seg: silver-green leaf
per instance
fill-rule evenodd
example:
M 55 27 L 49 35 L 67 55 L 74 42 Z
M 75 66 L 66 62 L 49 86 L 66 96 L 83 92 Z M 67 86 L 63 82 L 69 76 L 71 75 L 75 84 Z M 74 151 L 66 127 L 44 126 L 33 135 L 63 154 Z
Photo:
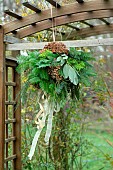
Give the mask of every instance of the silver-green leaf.
M 68 78 L 69 76 L 70 81 L 75 85 L 79 84 L 78 83 L 78 77 L 75 69 L 73 69 L 70 65 L 66 64 L 65 64 L 63 68 L 63 70 L 64 78 Z

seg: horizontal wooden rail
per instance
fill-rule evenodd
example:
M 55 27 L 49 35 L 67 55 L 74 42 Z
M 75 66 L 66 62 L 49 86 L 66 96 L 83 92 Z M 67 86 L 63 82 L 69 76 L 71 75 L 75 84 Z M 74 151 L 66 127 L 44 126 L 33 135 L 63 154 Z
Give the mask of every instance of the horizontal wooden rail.
M 9 120 L 5 120 L 5 124 L 16 123 L 16 119 L 7 119 Z
M 5 139 L 5 143 L 9 143 L 9 142 L 17 140 L 16 139 L 16 137 L 12 137 Z
M 13 44 L 14 43 L 19 43 L 26 42 L 28 41 L 22 40 L 20 39 L 10 35 L 6 35 L 5 37 L 4 35 L 4 42 Z
M 5 85 L 8 86 L 16 86 L 16 83 L 14 82 L 6 82 Z
M 15 105 L 16 103 L 16 101 L 7 101 L 6 100 L 5 105 Z
M 17 59 L 12 57 L 6 57 L 6 61 L 5 62 L 6 66 L 11 67 L 17 67 L 17 62 L 14 62 L 18 60 Z
M 8 57 L 7 55 L 6 60 L 7 61 L 8 60 L 13 62 L 14 60 L 14 62 L 18 60 L 17 59 L 13 57 Z
M 12 160 L 16 159 L 17 155 L 16 157 L 16 154 L 7 158 L 5 158 L 5 163 Z
M 60 41 L 63 43 L 69 48 L 70 47 L 87 47 L 102 46 L 106 46 L 113 45 L 113 38 L 108 38 L 104 39 L 99 39 L 85 40 L 81 40 L 65 41 Z M 38 43 L 26 43 L 20 44 L 22 43 L 11 44 L 7 45 L 6 48 L 8 50 L 25 50 L 29 49 L 30 50 L 41 49 L 45 48 L 43 47 L 49 43 L 47 42 L 42 42 Z

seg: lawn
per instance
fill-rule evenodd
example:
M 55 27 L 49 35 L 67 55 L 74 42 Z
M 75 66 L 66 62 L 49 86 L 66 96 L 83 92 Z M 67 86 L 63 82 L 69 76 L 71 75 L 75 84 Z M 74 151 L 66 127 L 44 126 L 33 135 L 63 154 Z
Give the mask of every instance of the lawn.
M 85 167 L 84 166 L 84 170 L 109 170 L 113 169 L 113 146 L 111 146 L 112 144 L 113 138 L 113 134 L 109 132 L 105 131 L 95 130 L 96 131 L 92 130 L 88 130 L 90 131 L 86 131 L 86 133 L 84 135 L 91 144 L 92 145 L 89 150 L 89 154 L 83 158 L 83 162 L 85 162 L 87 163 Z
M 76 154 L 74 159 L 71 154 L 68 155 L 71 155 L 69 159 L 69 170 L 112 170 L 113 168 L 113 147 L 110 145 L 112 145 L 113 137 L 112 131 L 96 130 L 88 129 L 80 136 L 82 145 L 77 153 Z M 29 161 L 27 158 L 27 154 L 28 154 L 30 148 L 30 144 L 35 133 L 35 128 L 33 131 L 31 124 L 29 124 L 25 126 L 24 127 L 22 134 L 23 133 L 22 149 L 23 151 L 23 170 L 26 169 L 31 170 L 29 169 L 40 170 L 54 170 L 54 162 L 52 162 L 49 158 L 46 147 L 44 146 L 43 148 L 42 144 L 43 142 L 40 143 L 40 146 L 38 146 L 34 157 L 33 156 L 33 160 Z M 71 164 L 73 158 L 73 167 Z M 75 141 L 76 139 L 76 134 L 75 136 Z M 72 153 L 72 151 L 68 151 L 71 153 Z M 25 128 L 26 126 L 26 130 Z M 25 136 L 26 134 L 26 138 Z M 26 140 L 27 138 L 27 142 Z

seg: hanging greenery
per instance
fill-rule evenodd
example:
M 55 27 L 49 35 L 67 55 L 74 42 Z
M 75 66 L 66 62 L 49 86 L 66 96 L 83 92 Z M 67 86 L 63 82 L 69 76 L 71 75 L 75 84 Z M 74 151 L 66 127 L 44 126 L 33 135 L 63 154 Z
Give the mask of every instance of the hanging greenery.
M 93 68 L 89 61 L 94 60 L 90 53 L 82 51 L 83 50 L 78 51 L 74 48 L 70 48 L 69 51 L 64 44 L 59 42 L 52 42 L 45 46 L 43 50 L 39 51 L 28 52 L 26 56 L 22 55 L 22 56 L 17 57 L 18 65 L 17 69 L 18 73 L 23 74 L 26 78 L 26 83 L 28 88 L 31 85 L 37 90 L 45 96 L 40 99 L 44 101 L 43 102 L 38 101 L 40 108 L 40 110 L 37 115 L 35 121 L 37 125 L 38 130 L 33 140 L 32 146 L 30 151 L 29 158 L 31 159 L 34 153 L 37 142 L 39 137 L 42 130 L 45 125 L 46 118 L 48 115 L 48 120 L 46 133 L 45 138 L 45 142 L 48 143 L 51 134 L 52 124 L 53 113 L 55 112 L 59 112 L 59 111 L 65 104 L 68 99 L 69 101 L 71 97 L 74 100 L 79 99 L 79 95 L 80 87 L 82 84 L 89 85 L 90 83 L 89 77 L 95 75 L 95 73 Z M 24 86 L 24 87 L 26 91 L 26 86 Z

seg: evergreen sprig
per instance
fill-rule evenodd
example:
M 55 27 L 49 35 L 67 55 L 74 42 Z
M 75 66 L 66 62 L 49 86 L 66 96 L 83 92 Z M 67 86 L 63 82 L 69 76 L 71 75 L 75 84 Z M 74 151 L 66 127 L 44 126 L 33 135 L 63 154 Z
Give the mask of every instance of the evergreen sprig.
M 25 75 L 27 82 L 35 87 L 40 88 L 47 94 L 56 101 L 62 102 L 64 100 L 70 95 L 70 97 L 79 99 L 79 96 L 80 84 L 90 85 L 88 84 L 90 83 L 89 78 L 91 76 L 95 76 L 95 73 L 93 67 L 89 62 L 89 61 L 94 60 L 90 53 L 82 51 L 78 51 L 74 48 L 70 48 L 68 56 L 67 54 L 65 54 L 53 53 L 53 52 L 49 50 L 44 50 L 43 52 L 37 51 L 29 52 L 28 51 L 27 56 L 18 56 L 17 59 L 18 63 L 17 72 Z M 58 81 L 50 76 L 48 72 L 48 68 L 54 67 L 58 67 L 56 66 L 60 66 L 59 74 L 62 78 L 62 79 Z

